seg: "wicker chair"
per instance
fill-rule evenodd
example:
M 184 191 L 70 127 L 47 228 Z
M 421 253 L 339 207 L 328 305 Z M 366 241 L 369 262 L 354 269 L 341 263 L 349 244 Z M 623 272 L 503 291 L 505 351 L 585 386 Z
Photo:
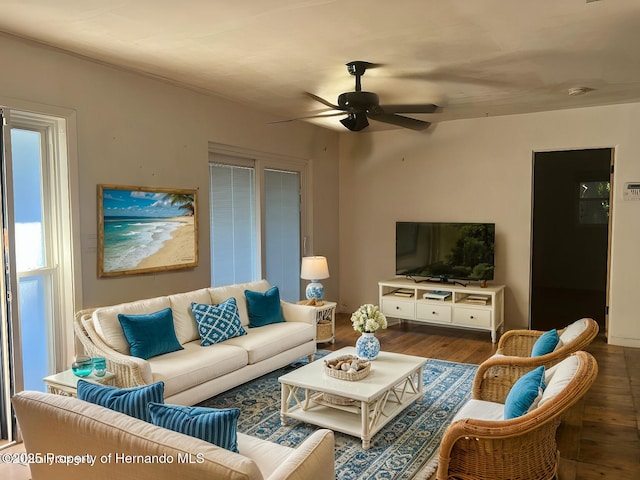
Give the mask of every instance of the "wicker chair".
M 595 380 L 598 368 L 595 359 L 587 352 L 580 351 L 573 354 L 577 358 L 578 367 L 571 379 L 555 396 L 523 416 L 508 420 L 485 420 L 462 418 L 452 423 L 446 430 L 440 445 L 439 460 L 436 476 L 438 480 L 462 479 L 467 480 L 549 480 L 557 477 L 559 457 L 555 435 L 563 414 L 586 393 Z M 507 394 L 517 379 L 533 367 L 515 357 L 503 357 L 504 367 L 500 376 L 494 376 L 485 364 L 480 365 L 474 381 L 472 398 L 504 404 Z M 566 359 L 564 366 L 573 359 Z M 558 364 L 556 371 L 562 366 Z
M 534 344 L 538 339 L 545 332 L 536 330 L 511 330 L 504 333 L 501 337 L 499 341 L 496 353 L 498 355 L 521 357 L 531 359 L 531 365 L 544 365 L 547 369 L 562 360 L 574 352 L 583 350 L 598 336 L 599 328 L 597 322 L 591 318 L 584 318 L 577 321 L 584 322 L 585 328 L 570 342 L 564 344 L 552 352 L 532 359 L 530 355 Z M 566 327 L 557 331 L 560 336 L 570 327 Z

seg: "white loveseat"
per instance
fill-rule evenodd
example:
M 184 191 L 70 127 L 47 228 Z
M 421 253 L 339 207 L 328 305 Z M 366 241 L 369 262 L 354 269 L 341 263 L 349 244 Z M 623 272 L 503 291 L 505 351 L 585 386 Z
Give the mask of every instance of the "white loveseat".
M 131 387 L 149 384 L 160 381 L 164 382 L 164 396 L 166 403 L 193 405 L 224 391 L 277 369 L 305 356 L 311 359 L 316 350 L 315 308 L 281 301 L 282 314 L 285 321 L 256 328 L 248 328 L 249 318 L 244 290 L 266 292 L 271 287 L 265 279 L 254 282 L 204 289 L 82 311 L 76 314 L 75 325 L 76 335 L 89 355 L 106 357 L 109 371 L 116 373 L 116 386 Z M 149 314 L 171 307 L 176 337 L 184 349 L 146 359 L 130 356 L 130 347 L 118 319 L 118 314 Z M 191 303 L 219 304 L 232 297 L 236 299 L 240 320 L 248 334 L 208 346 L 202 346 L 197 323 L 191 311 Z
M 230 479 L 243 480 L 335 480 L 334 455 L 334 436 L 332 430 L 320 429 L 309 436 L 295 449 L 238 433 L 238 454 L 198 439 L 156 426 L 126 415 L 72 397 L 25 391 L 15 395 L 12 400 L 24 440 L 26 452 L 33 455 L 30 467 L 33 480 L 111 480 L 115 478 L 143 480 L 185 479 L 196 480 Z

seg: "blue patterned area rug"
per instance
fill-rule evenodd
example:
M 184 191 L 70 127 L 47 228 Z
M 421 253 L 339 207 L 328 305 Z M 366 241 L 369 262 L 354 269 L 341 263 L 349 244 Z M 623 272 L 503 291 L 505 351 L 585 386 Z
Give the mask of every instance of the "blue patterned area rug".
M 371 448 L 363 451 L 360 438 L 335 432 L 335 453 L 336 476 L 339 480 L 373 479 L 396 480 L 415 480 L 429 478 L 437 466 L 437 453 L 441 438 L 448 424 L 470 395 L 473 379 L 478 366 L 429 359 L 424 368 L 424 396 L 417 400 L 373 437 Z M 319 427 L 290 419 L 286 428 L 280 425 L 280 386 L 278 377 L 307 363 L 305 358 L 293 364 L 261 377 L 203 402 L 202 406 L 218 408 L 241 407 L 241 413 L 238 423 L 238 431 L 287 446 L 295 447 Z M 327 355 L 328 351 L 319 351 L 317 357 Z

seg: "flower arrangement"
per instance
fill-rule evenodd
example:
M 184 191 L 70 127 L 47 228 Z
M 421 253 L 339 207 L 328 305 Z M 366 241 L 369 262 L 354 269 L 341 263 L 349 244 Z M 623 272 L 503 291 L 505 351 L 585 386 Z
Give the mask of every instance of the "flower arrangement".
M 387 329 L 387 322 L 386 317 L 382 313 L 377 306 L 370 304 L 364 304 L 357 311 L 352 314 L 351 319 L 354 330 L 364 333 L 372 333 L 379 329 Z

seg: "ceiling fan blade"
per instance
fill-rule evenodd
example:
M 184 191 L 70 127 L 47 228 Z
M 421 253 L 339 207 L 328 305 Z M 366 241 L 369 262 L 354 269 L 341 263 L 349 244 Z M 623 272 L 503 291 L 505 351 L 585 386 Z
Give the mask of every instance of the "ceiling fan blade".
M 401 127 L 419 131 L 427 129 L 432 122 L 428 122 L 407 117 L 393 114 L 368 114 L 370 119 L 390 124 L 396 125 Z
M 397 113 L 435 113 L 440 111 L 442 109 L 438 106 L 433 104 L 409 104 L 407 105 L 380 105 L 380 107 L 384 113 L 390 114 Z
M 307 92 L 305 92 L 307 96 L 308 96 L 317 101 L 335 110 L 339 110 L 344 111 L 344 108 L 341 107 L 337 105 L 335 105 L 328 101 L 314 94 Z
M 291 122 L 293 121 L 306 119 L 319 118 L 339 116 L 342 116 L 346 114 L 343 112 L 333 112 L 335 113 L 319 114 L 306 116 L 293 118 L 279 121 L 269 122 L 269 124 L 274 124 Z

